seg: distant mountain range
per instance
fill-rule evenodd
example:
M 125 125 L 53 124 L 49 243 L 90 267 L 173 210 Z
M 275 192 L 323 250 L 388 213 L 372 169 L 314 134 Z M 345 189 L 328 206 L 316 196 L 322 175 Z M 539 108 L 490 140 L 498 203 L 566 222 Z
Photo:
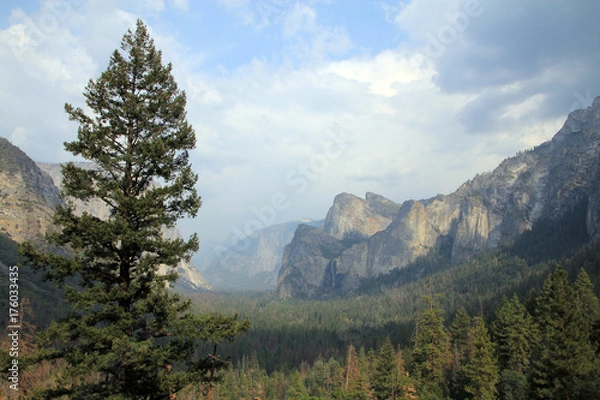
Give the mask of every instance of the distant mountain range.
M 322 227 L 300 225 L 294 235 L 292 242 L 285 248 L 276 291 L 280 297 L 324 297 L 331 293 L 349 293 L 356 289 L 364 279 L 371 279 L 408 265 L 419 257 L 435 252 L 445 253 L 453 263 L 467 260 L 531 229 L 537 221 L 559 219 L 579 208 L 585 211 L 585 229 L 590 240 L 598 236 L 600 229 L 600 96 L 590 107 L 572 112 L 561 129 L 552 140 L 505 160 L 492 172 L 479 175 L 462 185 L 453 193 L 419 201 L 411 200 L 398 205 L 387 199 L 368 193 L 365 200 L 349 194 L 337 195 Z
M 257 231 L 233 245 L 226 246 L 221 243 L 200 244 L 201 248 L 198 265 L 205 277 L 216 290 L 235 291 L 271 291 L 275 289 L 281 263 L 283 251 L 286 245 L 290 243 L 299 224 L 307 224 L 313 226 L 321 225 L 324 221 L 312 221 L 307 219 L 300 221 L 292 221 L 264 228 Z M 200 260 L 201 256 L 205 263 Z
M 588 108 L 572 112 L 559 132 L 549 141 L 505 160 L 491 172 L 478 175 L 462 185 L 453 193 L 424 200 L 409 200 L 400 204 L 373 193 L 368 193 L 362 198 L 346 193 L 338 194 L 323 221 L 293 221 L 265 228 L 231 246 L 210 242 L 201 242 L 200 252 L 192 258 L 199 269 L 184 263 L 179 266 L 180 286 L 187 290 L 275 290 L 280 298 L 299 297 L 322 298 L 334 293 L 352 293 L 366 280 L 371 280 L 407 266 L 419 258 L 432 253 L 444 254 L 453 263 L 465 261 L 529 230 L 540 220 L 560 219 L 577 209 L 585 210 L 585 229 L 590 240 L 598 236 L 600 229 L 600 96 Z M 4 234 L 6 240 L 42 242 L 44 231 L 50 227 L 54 207 L 59 204 L 60 168 L 58 164 L 36 163 L 6 139 L 0 138 L 0 234 Z M 106 210 L 101 203 L 92 202 L 77 205 L 99 216 L 106 216 Z M 169 231 L 166 235 L 178 236 L 178 231 Z

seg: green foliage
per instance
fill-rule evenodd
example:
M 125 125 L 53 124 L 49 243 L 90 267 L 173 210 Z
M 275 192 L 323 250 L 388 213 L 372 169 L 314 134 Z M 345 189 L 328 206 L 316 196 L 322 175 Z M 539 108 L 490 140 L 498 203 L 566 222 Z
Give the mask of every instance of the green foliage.
M 594 286 L 587 272 L 582 268 L 578 274 L 574 284 L 575 291 L 577 298 L 577 304 L 583 315 L 587 323 L 591 339 L 596 347 L 600 344 L 600 299 L 594 294 Z
M 469 398 L 485 400 L 497 398 L 497 394 L 496 385 L 498 381 L 499 372 L 492 342 L 483 318 L 479 317 L 475 317 L 473 321 L 473 327 L 469 330 L 468 339 L 469 348 L 467 360 L 464 366 L 465 381 L 464 391 L 470 395 Z
M 196 215 L 201 202 L 194 188 L 197 179 L 188 161 L 188 153 L 195 145 L 195 133 L 186 120 L 184 93 L 179 90 L 171 74 L 172 65 L 162 66 L 160 51 L 156 50 L 144 24 L 139 20 L 135 32 L 128 31 L 121 42 L 121 50 L 112 54 L 108 68 L 96 81 L 90 80 L 84 92 L 90 113 L 67 104 L 65 108 L 71 120 L 79 123 L 78 140 L 64 144 L 67 150 L 96 164 L 93 169 L 82 169 L 70 163 L 63 166 L 63 196 L 80 200 L 99 199 L 110 209 L 110 218 L 103 220 L 87 213 L 76 214 L 72 203 L 57 207 L 53 221 L 60 229 L 46 236 L 56 246 L 68 246 L 74 255 L 67 257 L 56 253 L 40 251 L 27 242 L 21 248 L 22 253 L 51 280 L 64 287 L 66 300 L 74 310 L 68 317 L 54 322 L 39 337 L 39 360 L 65 359 L 68 365 L 57 385 L 41 392 L 41 397 L 58 397 L 66 395 L 73 399 L 165 399 L 191 383 L 214 378 L 215 372 L 226 364 L 216 354 L 216 344 L 230 340 L 249 328 L 247 321 L 238 321 L 237 316 L 195 315 L 189 312 L 190 303 L 167 289 L 178 277 L 174 269 L 181 259 L 188 259 L 199 246 L 196 235 L 188 240 L 164 238 L 161 232 L 163 226 L 172 227 L 180 217 Z M 202 351 L 201 343 L 213 344 L 209 351 Z M 161 265 L 169 269 L 164 275 L 158 271 Z
M 432 299 L 440 296 L 428 295 L 415 311 L 419 313 L 418 322 L 414 327 L 414 342 L 402 352 L 393 347 L 411 335 L 393 335 L 397 328 L 390 326 L 386 331 L 389 335 L 378 340 L 367 350 L 348 345 L 346 353 L 335 358 L 318 356 L 311 362 L 303 361 L 299 366 L 271 372 L 252 370 L 242 366 L 229 370 L 222 383 L 216 386 L 212 400 L 249 398 L 276 399 L 442 399 L 454 398 L 505 399 L 554 398 L 585 399 L 597 398 L 600 392 L 600 357 L 594 353 L 599 346 L 586 347 L 592 334 L 581 310 L 600 301 L 589 285 L 589 280 L 581 271 L 573 286 L 568 283 L 564 269 L 560 268 L 548 275 L 540 291 L 533 291 L 535 318 L 528 312 L 517 296 L 504 297 L 489 314 L 493 334 L 488 333 L 483 316 L 471 318 L 465 308 L 458 308 L 448 330 L 444 326 L 443 311 Z M 304 325 L 324 325 L 328 319 L 341 312 L 340 304 L 350 308 L 366 302 L 370 317 L 378 311 L 370 301 L 377 298 L 380 306 L 386 303 L 380 297 L 362 297 L 358 303 L 349 303 L 349 299 L 332 302 L 271 302 L 263 297 L 252 297 L 252 301 L 261 314 L 269 314 L 288 321 L 287 317 L 299 318 L 301 309 L 314 317 L 303 321 Z M 548 336 L 548 331 L 562 325 L 570 335 L 580 339 L 578 343 L 592 352 L 578 352 L 573 342 L 555 332 Z M 569 349 L 586 368 L 577 372 L 564 349 Z M 263 397 L 258 397 L 257 392 L 237 389 L 248 382 L 262 389 Z M 553 355 L 544 359 L 545 368 L 539 369 L 542 354 Z M 564 318 L 569 308 L 574 309 L 574 317 Z M 551 385 L 539 380 L 543 371 L 545 379 L 552 379 Z M 309 336 L 307 343 L 314 343 L 319 335 Z M 338 332 L 344 331 L 338 321 L 330 326 L 338 328 Z M 342 312 L 342 320 L 353 314 Z M 570 323 L 555 325 L 559 319 Z M 396 302 L 403 302 L 403 297 L 395 297 Z M 536 321 L 553 321 L 539 325 Z M 430 281 L 425 287 L 431 291 Z M 591 255 L 590 248 L 583 251 Z M 564 368 L 572 369 L 568 375 Z
M 416 327 L 415 344 L 412 355 L 412 360 L 416 376 L 420 379 L 422 384 L 425 389 L 438 388 L 444 387 L 450 369 L 452 357 L 450 345 L 450 336 L 444 325 L 444 320 L 442 316 L 442 310 L 435 304 L 433 298 L 429 298 L 430 305 L 428 309 L 424 311 L 422 315 L 416 322 Z
M 538 398 L 578 398 L 582 383 L 586 381 L 593 369 L 594 351 L 590 342 L 588 325 L 582 311 L 577 305 L 577 296 L 575 291 L 568 282 L 566 272 L 560 265 L 545 280 L 536 301 L 535 318 L 540 330 L 540 334 L 536 343 L 532 374 L 533 378 L 534 392 Z
M 374 361 L 374 364 L 372 378 L 372 384 L 375 395 L 377 399 L 385 399 L 391 397 L 393 393 L 397 393 L 399 389 L 397 385 L 397 377 L 398 375 L 396 361 L 397 363 L 397 356 L 391 340 L 387 337 L 380 349 Z
M 44 328 L 49 326 L 51 322 L 66 315 L 69 309 L 63 300 L 64 295 L 62 291 L 56 288 L 50 283 L 44 281 L 42 276 L 34 270 L 21 265 L 18 270 L 19 278 L 18 282 L 21 300 L 27 299 L 32 308 L 35 312 L 28 316 L 28 322 L 38 328 Z M 19 266 L 25 259 L 18 253 L 18 244 L 4 234 L 0 233 L 0 260 L 6 267 Z M 0 274 L 0 308 L 8 311 L 9 288 L 8 274 L 4 272 Z
M 529 394 L 529 385 L 527 375 L 530 365 L 532 350 L 536 339 L 539 335 L 537 327 L 532 317 L 521 303 L 515 294 L 510 300 L 504 295 L 495 312 L 495 319 L 491 326 L 498 356 L 499 366 L 501 370 L 499 387 L 501 392 L 506 398 L 515 399 L 527 399 Z

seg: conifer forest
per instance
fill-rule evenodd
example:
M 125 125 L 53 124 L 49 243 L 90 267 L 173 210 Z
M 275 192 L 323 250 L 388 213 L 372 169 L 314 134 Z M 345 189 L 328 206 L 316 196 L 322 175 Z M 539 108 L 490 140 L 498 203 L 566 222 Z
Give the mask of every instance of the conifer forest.
M 19 208 L 30 214 L 36 209 L 52 211 L 48 229 L 16 240 L 23 229 L 6 223 L 0 232 L 0 308 L 11 311 L 1 321 L 8 333 L 0 338 L 0 367 L 7 373 L 0 391 L 0 399 L 149 400 L 260 400 L 543 399 L 584 400 L 600 398 L 600 222 L 598 160 L 589 146 L 599 134 L 600 99 L 587 109 L 576 111 L 552 142 L 518 154 L 493 172 L 477 176 L 451 195 L 399 205 L 370 193 L 364 201 L 342 195 L 342 200 L 361 208 L 351 217 L 328 214 L 326 222 L 299 225 L 292 242 L 278 256 L 288 268 L 288 291 L 223 291 L 181 285 L 181 276 L 202 243 L 195 232 L 188 237 L 172 234 L 181 219 L 195 219 L 203 210 L 202 186 L 191 159 L 199 140 L 188 116 L 188 96 L 176 83 L 174 65 L 164 61 L 147 25 L 139 18 L 109 57 L 107 69 L 87 83 L 82 94 L 84 106 L 64 104 L 65 118 L 78 135 L 63 146 L 73 161 L 62 163 L 60 193 L 50 206 L 32 198 L 19 204 L 1 189 L 28 176 L 38 190 L 47 177 L 8 141 L 0 141 L 0 216 L 4 218 Z M 335 216 L 339 226 L 358 225 L 354 231 L 340 232 L 331 227 Z M 446 213 L 456 220 L 437 222 L 427 216 Z M 553 164 L 559 156 L 574 163 L 562 169 Z M 79 208 L 97 201 L 102 214 Z M 400 266 L 400 250 L 416 255 Z M 54 198 L 53 189 L 40 190 L 48 198 Z M 372 272 L 386 262 L 394 268 Z M 318 275 L 323 279 L 312 287 L 310 279 Z M 547 196 L 538 202 L 534 190 Z M 42 227 L 41 216 L 31 224 Z M 425 233 L 437 236 L 428 243 Z

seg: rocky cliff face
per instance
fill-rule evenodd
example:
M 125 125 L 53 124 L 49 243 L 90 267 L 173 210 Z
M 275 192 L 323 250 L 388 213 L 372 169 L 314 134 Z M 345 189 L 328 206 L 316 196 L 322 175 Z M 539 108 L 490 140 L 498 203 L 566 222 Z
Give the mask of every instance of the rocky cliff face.
M 58 190 L 53 183 L 52 179 L 45 173 L 23 152 L 4 138 L 0 137 L 0 231 L 8 235 L 13 241 L 20 242 L 26 240 L 37 242 L 43 240 L 43 234 L 52 223 L 53 209 L 60 202 Z
M 339 194 L 336 198 L 326 217 L 324 227 L 324 232 L 340 240 L 358 240 L 369 238 L 375 233 L 384 229 L 391 223 L 394 216 L 398 212 L 399 205 L 384 197 L 368 192 L 365 199 L 346 193 Z
M 337 197 L 327 217 L 331 224 L 321 231 L 299 229 L 285 253 L 278 282 L 278 293 L 281 297 L 302 296 L 322 296 L 333 290 L 349 291 L 356 287 L 360 279 L 374 277 L 402 267 L 433 250 L 447 249 L 455 262 L 467 259 L 479 252 L 496 246 L 501 242 L 531 228 L 539 218 L 557 218 L 578 207 L 587 207 L 587 231 L 591 239 L 600 233 L 600 96 L 591 107 L 571 113 L 563 127 L 552 140 L 539 146 L 533 150 L 521 153 L 504 161 L 491 173 L 479 175 L 464 184 L 454 193 L 422 201 L 405 201 L 387 227 L 376 232 L 374 221 L 362 209 L 342 206 L 357 200 L 340 202 Z M 341 241 L 349 235 L 357 239 L 360 235 L 351 232 L 364 232 L 363 238 L 346 247 Z M 322 252 L 323 247 L 343 249 L 338 252 Z
M 177 267 L 179 278 L 175 285 L 181 289 L 194 291 L 203 290 L 212 290 L 211 286 L 198 269 L 197 269 L 189 262 L 182 260 Z M 78 213 L 88 212 L 102 219 L 109 218 L 109 210 L 101 200 L 94 199 L 85 202 L 78 200 L 74 201 L 75 206 Z M 62 181 L 61 167 L 60 164 L 50 163 L 38 163 L 39 168 L 45 172 L 52 179 L 53 183 L 56 187 L 61 187 Z M 169 229 L 163 228 L 163 236 L 173 239 L 182 237 L 179 230 L 175 228 Z M 94 164 L 90 163 L 80 162 L 75 165 L 81 168 L 92 168 Z M 161 271 L 166 273 L 166 267 L 162 267 Z
M 212 258 L 202 270 L 215 289 L 230 290 L 255 290 L 264 291 L 273 290 L 276 286 L 284 248 L 292 239 L 295 231 L 300 223 L 314 223 L 306 219 L 305 221 L 293 221 L 264 228 L 259 230 L 230 247 L 226 247 L 221 244 L 214 244 L 212 250 Z
M 278 292 L 281 297 L 314 297 L 340 286 L 349 286 L 356 285 L 361 276 L 351 265 L 355 262 L 340 263 L 339 256 L 352 254 L 359 258 L 363 257 L 358 250 L 371 237 L 377 232 L 384 230 L 392 221 L 393 216 L 398 212 L 399 205 L 381 196 L 369 192 L 364 199 L 343 192 L 334 199 L 334 203 L 328 213 L 323 227 L 300 225 L 294 234 L 292 242 L 285 248 L 278 280 Z

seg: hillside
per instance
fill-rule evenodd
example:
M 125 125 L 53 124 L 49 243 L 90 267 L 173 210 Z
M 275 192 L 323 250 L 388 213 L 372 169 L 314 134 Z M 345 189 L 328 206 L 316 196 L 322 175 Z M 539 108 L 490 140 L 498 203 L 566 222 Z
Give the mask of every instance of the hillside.
M 411 200 L 404 202 L 387 227 L 371 235 L 355 236 L 357 240 L 342 242 L 337 233 L 323 229 L 298 228 L 290 245 L 286 248 L 278 281 L 277 293 L 281 297 L 322 297 L 332 293 L 354 291 L 360 284 L 361 280 L 374 278 L 405 267 L 412 262 L 433 252 L 445 254 L 454 263 L 468 260 L 486 250 L 492 249 L 530 229 L 541 219 L 557 220 L 579 208 L 583 208 L 585 216 L 584 229 L 589 239 L 596 238 L 600 228 L 600 96 L 588 108 L 571 112 L 561 130 L 551 140 L 529 151 L 522 152 L 504 161 L 490 173 L 478 175 L 464 184 L 453 193 L 419 201 Z M 347 214 L 351 211 L 338 206 L 336 198 L 327 218 L 348 221 L 347 231 L 360 230 L 367 220 Z
M 51 226 L 54 207 L 59 203 L 59 191 L 54 185 L 50 176 L 42 171 L 26 154 L 17 147 L 11 144 L 7 139 L 0 137 L 0 231 L 17 242 L 28 240 L 37 242 L 41 240 L 44 232 Z

